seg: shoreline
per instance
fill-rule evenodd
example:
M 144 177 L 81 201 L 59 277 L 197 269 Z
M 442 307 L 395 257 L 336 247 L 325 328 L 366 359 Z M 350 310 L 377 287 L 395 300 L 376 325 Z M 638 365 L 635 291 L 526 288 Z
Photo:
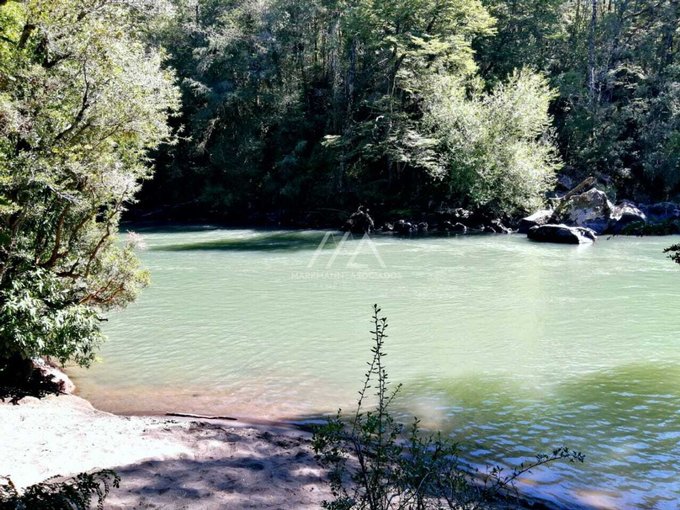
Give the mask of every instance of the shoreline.
M 305 509 L 320 508 L 323 501 L 332 499 L 325 470 L 317 463 L 311 445 L 312 434 L 304 424 L 282 421 L 225 417 L 221 419 L 201 416 L 121 415 L 97 409 L 87 400 L 77 395 L 75 385 L 61 368 L 49 363 L 38 364 L 44 372 L 64 382 L 64 393 L 42 397 L 24 397 L 15 405 L 8 401 L 0 401 L 0 422 L 3 426 L 0 462 L 0 475 L 8 476 L 20 490 L 53 477 L 69 477 L 81 473 L 110 468 L 121 476 L 121 487 L 112 489 L 104 504 L 104 509 L 170 509 L 205 510 L 229 508 L 284 508 Z M 543 510 L 564 510 L 564 506 L 552 500 L 522 494 L 513 506 L 503 502 L 491 503 L 485 508 L 500 510 L 509 508 Z M 593 504 L 578 507 L 592 509 L 610 509 L 608 505 Z
M 331 498 L 323 469 L 317 465 L 310 443 L 311 433 L 289 426 L 163 416 L 121 416 L 96 409 L 90 402 L 72 393 L 74 387 L 71 382 L 64 394 L 22 398 L 16 406 L 8 401 L 0 402 L 0 421 L 3 429 L 0 462 L 0 475 L 9 476 L 19 489 L 59 476 L 65 477 L 101 469 L 114 469 L 121 477 L 121 487 L 112 490 L 105 502 L 105 509 L 171 509 L 274 508 L 320 508 L 322 500 Z M 48 368 L 49 373 L 70 382 L 60 369 Z

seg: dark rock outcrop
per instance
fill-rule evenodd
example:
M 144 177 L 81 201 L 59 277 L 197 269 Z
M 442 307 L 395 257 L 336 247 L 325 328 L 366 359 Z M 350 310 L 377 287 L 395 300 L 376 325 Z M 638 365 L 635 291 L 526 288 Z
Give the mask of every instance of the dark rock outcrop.
M 650 223 L 665 223 L 680 218 L 680 208 L 677 204 L 670 202 L 663 202 L 659 203 L 640 205 L 639 208 L 646 216 Z
M 538 242 L 544 242 L 564 244 L 582 244 L 591 243 L 596 240 L 595 232 L 590 229 L 582 227 L 573 227 L 562 224 L 548 224 L 533 227 L 529 230 L 527 236 L 530 240 Z
M 367 209 L 360 205 L 356 212 L 352 214 L 341 229 L 346 232 L 351 232 L 357 234 L 363 234 L 372 232 L 374 228 L 374 222 Z

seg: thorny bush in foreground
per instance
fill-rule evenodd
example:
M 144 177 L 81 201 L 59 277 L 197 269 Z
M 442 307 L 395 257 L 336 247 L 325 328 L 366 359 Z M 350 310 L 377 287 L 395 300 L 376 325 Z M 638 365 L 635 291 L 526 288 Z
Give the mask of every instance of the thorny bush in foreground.
M 456 508 L 475 509 L 484 507 L 486 502 L 503 497 L 509 499 L 518 497 L 515 481 L 522 475 L 539 466 L 558 460 L 583 463 L 584 455 L 566 448 L 555 449 L 552 453 L 537 455 L 536 460 L 522 464 L 509 473 L 499 466 L 491 467 L 484 473 L 474 473 L 459 461 L 459 445 L 440 433 L 427 434 L 422 431 L 417 419 L 408 427 L 396 422 L 389 409 L 402 385 L 391 388 L 384 362 L 387 319 L 380 316 L 380 308 L 374 304 L 372 358 L 369 362 L 354 416 L 346 422 L 339 413 L 314 432 L 314 448 L 320 462 L 329 469 L 331 489 L 335 500 L 324 502 L 324 508 L 333 510 L 366 509 L 370 510 Z M 376 403 L 374 408 L 367 409 L 367 399 L 371 397 L 369 389 L 373 389 Z

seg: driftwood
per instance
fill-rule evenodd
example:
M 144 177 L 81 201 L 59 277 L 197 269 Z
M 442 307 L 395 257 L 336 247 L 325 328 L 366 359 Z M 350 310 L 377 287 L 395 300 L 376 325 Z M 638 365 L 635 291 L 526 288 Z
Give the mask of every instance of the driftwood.
M 184 413 L 177 413 L 171 412 L 166 414 L 166 416 L 179 417 L 191 418 L 209 420 L 220 420 L 237 421 L 237 418 L 225 416 L 213 416 L 203 415 Z
M 560 198 L 560 204 L 555 208 L 555 212 L 559 213 L 566 204 L 571 197 L 589 190 L 591 188 L 597 183 L 597 179 L 593 175 L 584 180 L 570 191 Z
M 569 200 L 572 196 L 576 195 L 588 190 L 592 187 L 597 183 L 597 179 L 591 175 L 583 181 L 578 185 L 562 197 L 562 200 L 565 201 Z

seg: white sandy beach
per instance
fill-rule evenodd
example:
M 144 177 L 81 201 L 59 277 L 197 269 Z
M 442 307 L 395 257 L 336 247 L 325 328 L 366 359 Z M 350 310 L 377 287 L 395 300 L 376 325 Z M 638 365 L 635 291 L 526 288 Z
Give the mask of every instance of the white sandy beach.
M 65 476 L 96 469 L 113 468 L 122 478 L 120 489 L 114 489 L 106 501 L 107 509 L 160 509 L 319 508 L 322 500 L 329 497 L 323 472 L 314 459 L 307 433 L 284 427 L 252 425 L 229 422 L 118 416 L 97 410 L 86 401 L 74 395 L 60 395 L 38 399 L 27 396 L 16 405 L 0 402 L 0 474 L 9 476 L 20 489 L 59 474 Z

